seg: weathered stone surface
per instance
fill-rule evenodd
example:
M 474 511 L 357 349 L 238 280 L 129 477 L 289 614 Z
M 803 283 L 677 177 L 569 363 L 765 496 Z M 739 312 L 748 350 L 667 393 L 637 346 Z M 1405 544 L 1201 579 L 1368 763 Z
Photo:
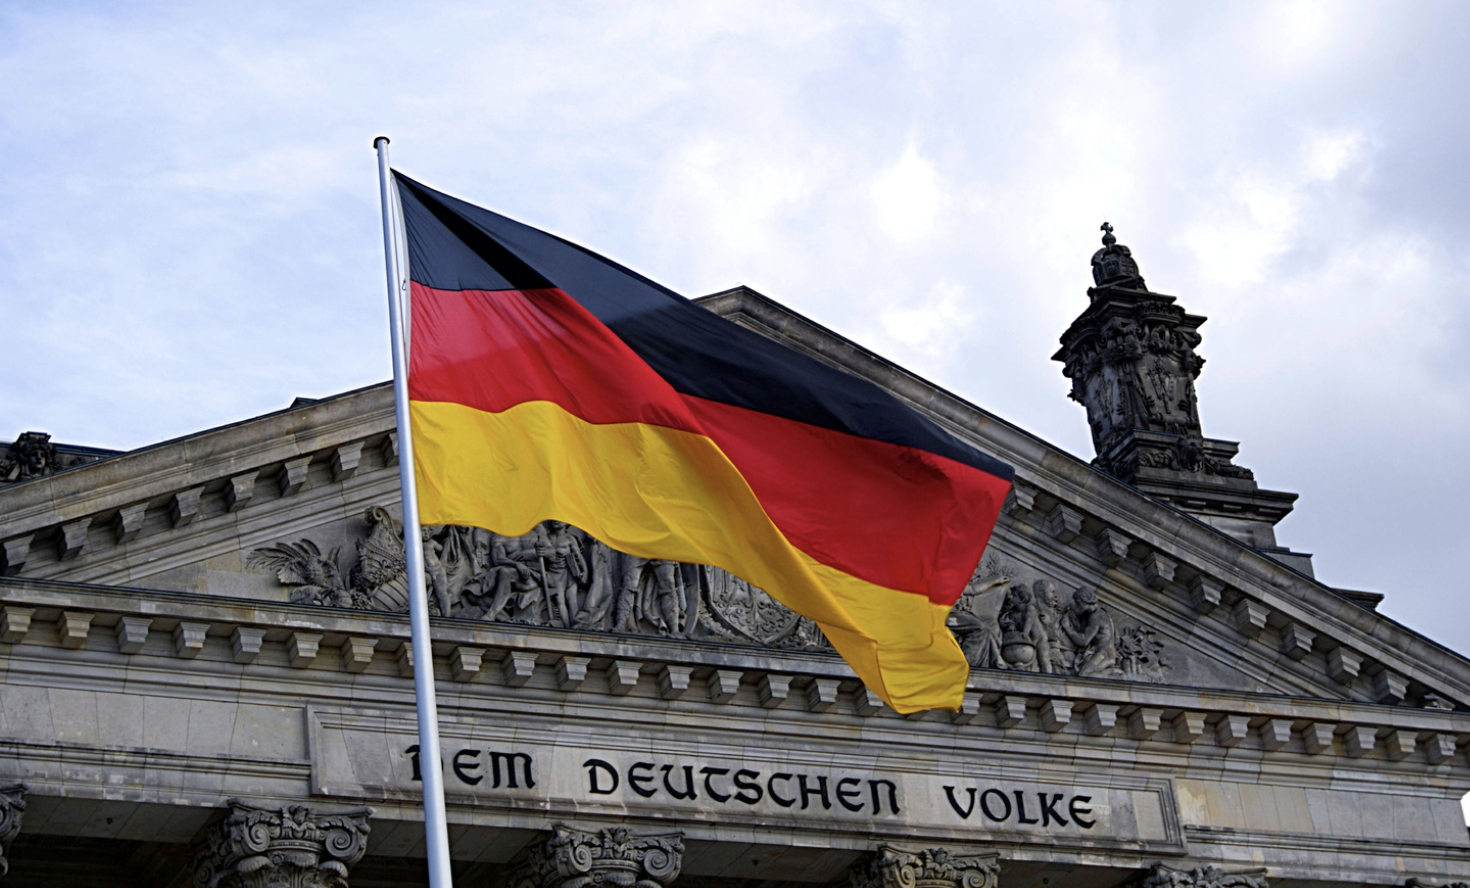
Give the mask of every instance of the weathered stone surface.
M 679 876 L 683 854 L 682 832 L 639 834 L 620 827 L 587 832 L 559 823 L 553 825 L 551 838 L 533 847 L 529 858 L 508 880 L 509 888 L 588 888 L 593 885 L 608 888 L 666 888 Z
M 908 851 L 881 844 L 869 858 L 856 864 L 850 872 L 849 885 L 853 888 L 997 888 L 1000 868 L 997 853 L 975 854 L 956 854 L 945 848 L 932 848 L 916 851 Z
M 9 869 L 9 862 L 6 856 L 13 840 L 20 832 L 26 808 L 25 796 L 29 789 L 25 784 L 15 783 L 0 787 L 0 877 L 6 876 Z
M 278 809 L 258 808 L 237 799 L 229 799 L 226 816 L 209 827 L 194 852 L 191 869 L 196 888 L 347 888 L 350 868 L 366 853 L 371 808 L 362 808 L 336 813 L 319 813 L 308 805 L 293 805 Z
M 1177 869 L 1158 863 L 1149 868 L 1138 882 L 1139 888 L 1268 888 L 1265 869 L 1260 869 L 1231 873 L 1217 866 L 1207 866 L 1186 870 Z

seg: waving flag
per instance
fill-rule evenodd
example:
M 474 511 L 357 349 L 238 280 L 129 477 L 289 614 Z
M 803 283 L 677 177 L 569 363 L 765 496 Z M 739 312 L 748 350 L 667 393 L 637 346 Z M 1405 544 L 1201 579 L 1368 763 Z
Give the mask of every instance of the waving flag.
M 969 667 L 944 622 L 979 560 L 1010 484 L 1012 468 L 954 439 L 882 389 L 736 325 L 596 253 L 395 175 L 404 219 L 411 285 L 409 399 L 421 520 L 427 524 L 474 525 L 507 535 L 522 535 L 546 519 L 570 522 L 616 549 L 641 557 L 710 564 L 726 569 L 816 622 L 864 683 L 898 712 L 959 707 Z

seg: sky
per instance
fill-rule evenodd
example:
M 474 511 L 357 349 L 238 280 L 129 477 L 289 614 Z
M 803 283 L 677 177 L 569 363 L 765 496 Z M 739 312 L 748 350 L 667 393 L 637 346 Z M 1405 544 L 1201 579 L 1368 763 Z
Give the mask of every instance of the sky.
M 1470 252 L 1469 58 L 1470 5 L 1449 3 L 1037 3 L 768 2 L 57 3 L 0 2 L 0 290 L 6 325 L 0 439 L 35 428 L 62 442 L 121 449 L 139 447 L 387 379 L 390 372 L 374 135 L 390 135 L 395 166 L 428 184 L 582 243 L 692 297 L 744 283 L 1085 460 L 1093 455 L 1084 414 L 1051 357 L 1066 326 L 1083 309 L 1101 222 L 1111 221 L 1152 287 L 1205 316 L 1200 406 L 1205 435 L 1242 442 L 1239 458 L 1265 487 L 1300 492 L 1297 510 L 1277 528 L 1282 544 L 1314 554 L 1318 577 L 1332 586 L 1385 592 L 1382 612 L 1460 652 L 1470 652 L 1463 559 L 1470 477 Z

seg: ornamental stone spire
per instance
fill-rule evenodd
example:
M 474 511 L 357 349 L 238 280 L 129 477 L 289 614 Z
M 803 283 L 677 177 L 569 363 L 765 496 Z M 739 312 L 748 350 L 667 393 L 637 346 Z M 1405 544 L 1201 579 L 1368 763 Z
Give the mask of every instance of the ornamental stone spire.
M 1242 541 L 1310 574 L 1310 557 L 1278 548 L 1273 527 L 1290 512 L 1297 494 L 1259 489 L 1250 470 L 1232 463 L 1239 443 L 1205 437 L 1202 432 L 1196 382 L 1206 361 L 1197 353 L 1205 317 L 1187 313 L 1171 296 L 1149 290 L 1130 248 L 1117 242 L 1111 223 L 1103 222 L 1102 246 L 1090 260 L 1095 285 L 1087 290 L 1090 303 L 1061 337 L 1062 348 L 1053 356 L 1072 383 L 1070 397 L 1085 407 L 1099 469 L 1211 524 Z

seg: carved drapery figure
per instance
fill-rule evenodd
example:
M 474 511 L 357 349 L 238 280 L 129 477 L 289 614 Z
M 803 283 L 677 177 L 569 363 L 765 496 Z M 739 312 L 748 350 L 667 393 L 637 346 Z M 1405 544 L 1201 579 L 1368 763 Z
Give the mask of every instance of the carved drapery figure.
M 1117 660 L 1116 633 L 1112 618 L 1098 603 L 1096 593 L 1083 587 L 1074 591 L 1072 604 L 1063 613 L 1059 624 L 1064 635 L 1074 649 L 1072 671 L 1079 676 L 1095 676 L 1112 674 Z
M 251 806 L 238 799 L 229 799 L 227 816 L 211 824 L 194 854 L 191 870 L 196 888 L 346 888 L 350 867 L 365 855 L 371 809 L 365 808 L 331 814 L 319 814 L 306 805 L 293 805 L 278 810 Z
M 1024 671 L 1051 673 L 1050 642 L 1031 591 L 1024 583 L 1015 583 L 1008 591 L 997 619 L 1001 636 L 1001 652 L 1003 660 L 1012 669 Z
M 9 863 L 7 856 L 11 843 L 20 831 L 26 806 L 24 797 L 29 790 L 25 784 L 17 783 L 0 787 L 0 878 L 8 873 Z
M 868 860 L 859 862 L 850 872 L 850 888 L 997 888 L 999 873 L 998 854 L 955 854 L 944 848 L 933 848 L 912 852 L 882 844 Z
M 509 881 L 510 888 L 585 888 L 589 886 L 607 886 L 611 888 L 666 888 L 678 876 L 682 863 L 682 832 L 637 835 L 624 828 L 607 828 L 594 832 L 581 830 L 561 824 L 554 824 L 552 838 L 533 847 L 527 861 L 513 873 Z
M 1138 888 L 1269 888 L 1264 869 L 1233 873 L 1228 873 L 1219 867 L 1211 865 L 1185 870 L 1175 869 L 1158 862 L 1143 873 L 1137 883 Z

